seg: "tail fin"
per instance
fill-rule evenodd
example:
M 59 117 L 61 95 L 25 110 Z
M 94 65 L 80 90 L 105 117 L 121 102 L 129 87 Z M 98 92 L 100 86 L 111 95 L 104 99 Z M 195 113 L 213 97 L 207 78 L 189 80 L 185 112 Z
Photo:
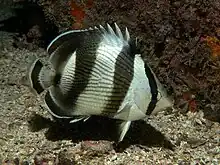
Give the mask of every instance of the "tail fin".
M 37 92 L 37 94 L 39 94 L 43 92 L 46 89 L 52 85 L 52 81 L 54 77 L 54 72 L 42 64 L 42 62 L 40 62 L 40 60 L 35 57 L 34 61 L 33 59 L 28 69 L 28 74 L 27 79 L 28 77 L 29 86 Z

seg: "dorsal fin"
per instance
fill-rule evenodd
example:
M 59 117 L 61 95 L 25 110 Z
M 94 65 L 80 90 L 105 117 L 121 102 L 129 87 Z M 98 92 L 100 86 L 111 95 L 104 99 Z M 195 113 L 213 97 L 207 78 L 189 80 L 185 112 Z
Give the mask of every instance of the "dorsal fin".
M 76 41 L 78 36 L 79 38 L 80 34 L 82 34 L 84 32 L 88 31 L 92 31 L 95 29 L 93 28 L 88 28 L 90 29 L 76 30 L 71 30 L 63 33 L 59 35 L 54 39 L 51 42 L 48 46 L 47 48 L 47 52 L 50 54 L 55 51 L 58 47 L 66 41 L 71 40 L 72 40 L 74 37 Z
M 54 39 L 52 41 L 48 46 L 47 48 L 47 52 L 50 54 L 56 50 L 59 46 L 65 42 L 65 41 L 75 39 L 76 41 L 78 36 L 79 38 L 80 34 L 81 34 L 87 31 L 87 32 L 89 31 L 100 30 L 104 33 L 110 33 L 110 34 L 118 37 L 123 40 L 128 41 L 130 40 L 130 35 L 126 26 L 125 32 L 125 36 L 123 38 L 123 35 L 120 29 L 116 23 L 114 23 L 116 32 L 115 33 L 111 26 L 107 23 L 107 30 L 101 25 L 100 24 L 98 29 L 95 25 L 92 29 L 92 27 L 90 27 L 87 29 L 75 30 L 71 30 L 63 33 L 59 35 Z
M 90 29 L 76 30 L 71 30 L 63 33 L 56 37 L 49 45 L 47 49 L 48 54 L 49 52 L 50 57 L 50 61 L 56 71 L 62 71 L 62 68 L 63 66 L 69 58 L 76 50 L 78 48 L 79 48 L 81 41 L 85 40 L 84 39 L 84 36 L 87 35 L 86 32 L 88 33 L 93 32 L 96 30 L 97 32 L 97 28 L 88 28 Z
M 125 29 L 125 34 L 123 35 L 121 31 L 121 30 L 117 24 L 118 23 L 114 23 L 115 28 L 115 32 L 112 27 L 107 23 L 107 27 L 106 29 L 100 25 L 100 29 L 106 33 L 104 34 L 109 34 L 113 36 L 108 39 L 113 39 L 115 37 L 122 41 L 128 42 L 129 43 L 131 39 L 130 36 L 127 26 Z
M 116 23 L 114 23 L 116 32 L 116 34 L 120 39 L 124 40 L 123 35 L 120 29 Z
M 111 26 L 107 23 L 107 29 L 110 34 L 116 36 L 116 35 L 114 31 Z
M 55 69 L 62 70 L 62 65 L 65 65 L 65 63 L 69 58 L 76 50 L 78 48 L 79 48 L 80 44 L 85 41 L 84 37 L 89 35 L 93 33 L 94 34 L 93 32 L 98 35 L 102 33 L 105 37 L 105 39 L 108 43 L 119 44 L 123 44 L 123 42 L 127 42 L 130 43 L 130 36 L 127 28 L 125 29 L 125 33 L 124 37 L 120 29 L 116 23 L 114 23 L 115 28 L 115 32 L 112 27 L 107 23 L 107 27 L 105 28 L 101 25 L 98 26 L 100 27 L 93 26 L 95 27 L 89 27 L 88 29 L 76 30 L 71 30 L 63 33 L 56 37 L 49 45 L 47 49 L 48 54 L 49 53 L 50 57 L 50 61 Z
M 128 30 L 126 26 L 125 33 L 125 40 L 128 41 L 130 40 L 130 35 Z
M 107 33 L 106 29 L 101 25 L 99 25 L 99 29 L 104 33 Z
M 106 22 L 106 26 L 105 28 L 101 25 L 99 25 L 99 29 L 102 33 L 107 44 L 112 44 L 116 45 L 121 44 L 126 45 L 128 43 L 129 39 L 127 41 L 124 37 L 122 33 L 120 28 L 119 27 L 116 23 L 113 24 L 114 28 L 107 23 Z M 126 32 L 126 35 L 129 36 L 129 34 L 130 33 Z

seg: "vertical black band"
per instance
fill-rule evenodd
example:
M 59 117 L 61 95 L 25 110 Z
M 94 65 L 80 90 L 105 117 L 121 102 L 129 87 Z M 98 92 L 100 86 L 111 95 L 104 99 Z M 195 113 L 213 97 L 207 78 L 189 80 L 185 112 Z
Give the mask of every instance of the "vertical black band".
M 44 91 L 44 90 L 41 84 L 40 83 L 39 79 L 38 77 L 43 66 L 43 64 L 38 60 L 37 60 L 32 71 L 31 72 L 31 79 L 33 88 L 35 89 L 38 94 L 39 94 Z
M 151 89 L 151 93 L 152 95 L 151 100 L 148 106 L 146 113 L 146 115 L 150 115 L 156 106 L 157 100 L 158 91 L 157 88 L 157 84 L 155 78 L 147 64 L 145 62 L 145 71 L 146 75 L 148 78 L 149 84 Z

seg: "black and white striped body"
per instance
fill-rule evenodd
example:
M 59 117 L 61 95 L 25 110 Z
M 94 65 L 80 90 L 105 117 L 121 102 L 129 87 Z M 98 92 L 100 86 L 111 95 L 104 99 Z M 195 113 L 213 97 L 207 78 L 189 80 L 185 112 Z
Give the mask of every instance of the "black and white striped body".
M 136 44 L 130 38 L 127 28 L 123 36 L 116 23 L 115 26 L 115 32 L 107 23 L 107 28 L 100 27 L 91 28 L 87 30 L 77 30 L 69 31 L 60 35 L 52 41 L 47 50 L 50 55 L 50 62 L 54 71 L 45 78 L 46 69 L 40 69 L 43 65 L 36 66 L 39 61 L 34 62 L 35 67 L 31 67 L 29 76 L 32 86 L 40 94 L 44 88 L 48 90 L 45 98 L 45 102 L 52 115 L 59 118 L 71 118 L 75 116 L 89 117 L 93 115 L 106 116 L 110 118 L 122 120 L 120 141 L 122 140 L 130 125 L 131 121 L 142 119 L 146 117 L 147 110 L 153 111 L 157 101 L 157 86 L 155 78 L 148 67 L 144 62 L 141 57 L 136 51 Z M 37 80 L 33 77 L 38 74 Z M 53 78 L 48 78 L 51 74 Z M 39 81 L 38 85 L 35 81 Z M 50 81 L 52 81 L 50 86 Z
M 60 116 L 69 116 L 67 117 L 78 115 L 102 115 L 114 118 L 131 121 L 134 120 L 138 120 L 144 118 L 151 96 L 150 88 L 147 76 L 145 75 L 144 63 L 140 56 L 136 54 L 133 51 L 132 45 L 122 37 L 117 36 L 114 32 L 106 31 L 103 29 L 95 29 L 84 33 L 88 33 L 88 39 L 86 36 L 82 42 L 88 42 L 93 44 L 84 44 L 83 46 L 77 47 L 75 51 L 69 56 L 61 74 L 60 83 L 55 87 L 53 86 L 49 89 L 50 95 L 53 100 L 52 104 L 56 104 L 58 112 L 54 113 Z M 56 56 L 60 56 L 60 51 L 58 55 L 56 52 L 50 57 Z

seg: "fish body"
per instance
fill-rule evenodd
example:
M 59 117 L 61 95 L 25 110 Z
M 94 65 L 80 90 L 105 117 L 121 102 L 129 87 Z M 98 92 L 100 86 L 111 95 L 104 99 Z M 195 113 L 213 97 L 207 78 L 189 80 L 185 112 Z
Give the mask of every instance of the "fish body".
M 63 33 L 55 38 L 48 46 L 47 51 L 50 54 L 48 66 L 43 65 L 38 58 L 34 60 L 29 68 L 28 77 L 31 87 L 39 94 L 45 90 L 47 91 L 45 97 L 45 103 L 50 113 L 57 118 L 75 118 L 70 122 L 75 122 L 83 119 L 85 120 L 94 115 L 105 116 L 114 119 L 120 120 L 119 129 L 119 141 L 122 141 L 129 128 L 132 121 L 143 119 L 151 113 L 154 109 L 163 109 L 171 106 L 171 103 L 166 96 L 161 85 L 152 71 L 143 60 L 136 50 L 136 43 L 131 39 L 127 28 L 126 27 L 124 36 L 116 23 L 113 29 L 108 23 L 106 29 L 102 26 L 81 30 L 74 30 Z M 160 101 L 157 100 L 159 95 L 161 95 Z

